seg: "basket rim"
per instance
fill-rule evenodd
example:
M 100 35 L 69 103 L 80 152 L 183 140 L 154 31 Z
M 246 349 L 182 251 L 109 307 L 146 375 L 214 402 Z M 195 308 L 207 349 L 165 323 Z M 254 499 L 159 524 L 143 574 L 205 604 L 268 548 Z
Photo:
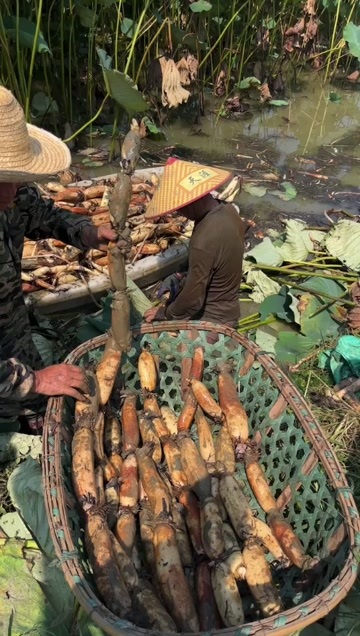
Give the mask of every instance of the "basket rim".
M 259 636 L 271 633 L 277 636 L 286 636 L 323 618 L 343 600 L 355 582 L 358 570 L 358 564 L 354 552 L 360 542 L 360 517 L 352 493 L 343 470 L 320 426 L 302 395 L 272 358 L 246 337 L 230 327 L 202 321 L 166 321 L 159 323 L 142 323 L 131 330 L 133 338 L 141 335 L 195 330 L 220 334 L 233 338 L 246 349 L 252 360 L 261 363 L 297 417 L 329 479 L 339 502 L 349 543 L 349 553 L 338 576 L 320 593 L 308 601 L 285 611 L 278 615 L 235 627 L 212 631 L 211 634 L 222 636 Z M 46 511 L 54 547 L 66 580 L 78 601 L 94 623 L 110 636 L 128 636 L 130 631 L 135 636 L 143 636 L 150 631 L 120 619 L 110 612 L 95 594 L 85 578 L 73 541 L 68 519 L 68 510 L 62 476 L 61 451 L 61 415 L 64 404 L 64 397 L 55 397 L 48 401 L 43 434 L 43 484 Z M 67 356 L 65 362 L 74 364 L 83 354 L 105 345 L 108 335 L 103 334 L 80 345 Z

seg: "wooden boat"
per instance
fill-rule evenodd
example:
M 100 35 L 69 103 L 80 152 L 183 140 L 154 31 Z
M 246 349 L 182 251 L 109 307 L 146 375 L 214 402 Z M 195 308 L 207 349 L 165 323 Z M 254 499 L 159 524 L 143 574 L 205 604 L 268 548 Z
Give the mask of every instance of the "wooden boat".
M 110 285 L 109 278 L 106 272 L 94 271 L 93 276 L 89 276 L 86 280 L 82 278 L 66 285 L 59 285 L 53 289 L 43 289 L 26 294 L 25 299 L 26 304 L 35 308 L 40 312 L 46 314 L 56 313 L 73 310 L 78 306 L 93 300 L 97 300 L 107 293 Z M 146 256 L 135 262 L 127 265 L 127 276 L 141 288 L 151 285 L 183 267 L 186 263 L 187 257 L 189 237 L 181 236 L 175 242 L 162 252 L 154 255 Z M 161 175 L 163 171 L 162 167 L 137 170 L 135 176 L 145 182 L 149 181 L 152 173 Z M 115 175 L 107 175 L 91 179 L 92 185 L 110 178 Z M 73 183 L 68 187 L 75 187 L 80 184 Z

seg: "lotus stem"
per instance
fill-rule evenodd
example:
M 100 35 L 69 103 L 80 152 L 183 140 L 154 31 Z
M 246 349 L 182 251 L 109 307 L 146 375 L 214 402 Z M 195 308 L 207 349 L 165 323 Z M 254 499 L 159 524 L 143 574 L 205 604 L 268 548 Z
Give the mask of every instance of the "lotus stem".
M 229 21 L 224 28 L 222 32 L 214 44 L 207 53 L 202 60 L 199 65 L 199 71 L 201 68 L 205 63 L 207 59 L 212 53 L 216 48 L 224 36 L 226 32 L 236 19 L 240 12 L 244 8 L 243 6 L 234 13 Z
M 242 333 L 256 329 L 260 328 L 259 327 L 267 325 L 277 321 L 278 319 L 277 317 L 273 316 L 272 316 L 267 319 L 266 320 L 251 324 L 247 326 L 241 328 L 237 330 L 239 332 L 237 333 Z
M 331 264 L 333 265 L 317 263 L 317 261 L 313 260 L 314 261 L 306 262 L 300 262 L 302 261 L 291 263 L 292 264 L 286 267 L 290 268 L 300 266 L 308 267 L 318 269 L 326 269 L 330 270 L 338 268 L 342 268 L 344 267 L 341 263 L 337 264 Z M 324 259 L 320 259 L 318 260 L 322 260 Z
M 330 48 L 331 54 L 335 48 L 335 40 L 337 32 L 340 15 L 341 3 L 339 2 L 337 3 L 335 20 L 333 25 L 330 46 Z M 327 80 L 328 78 L 330 73 L 331 67 L 332 55 L 330 54 L 327 59 L 326 70 L 326 74 L 325 76 Z
M 282 268 L 280 267 L 271 266 L 260 264 L 254 264 L 254 269 L 260 269 L 260 270 L 277 272 L 281 274 L 287 273 L 293 275 L 301 277 L 318 276 L 316 277 L 328 278 L 334 281 L 334 276 L 320 272 L 306 272 L 299 270 L 293 270 L 287 267 Z M 346 282 L 357 281 L 359 276 L 344 276 L 336 276 L 336 280 L 340 281 L 341 280 Z
M 31 89 L 33 77 L 33 73 L 35 64 L 35 59 L 37 51 L 38 40 L 40 34 L 41 20 L 43 8 L 43 0 L 39 0 L 39 3 L 37 12 L 35 32 L 34 38 L 32 46 L 31 57 L 29 72 L 26 97 L 25 104 L 25 117 L 27 122 L 29 121 L 30 113 L 30 107 Z
M 323 311 L 328 309 L 335 304 L 347 305 L 351 307 L 353 307 L 357 306 L 356 303 L 350 302 L 352 301 L 341 300 L 348 292 L 346 291 L 336 301 L 332 301 L 324 305 L 317 310 L 312 314 L 308 318 L 312 318 L 316 316 Z
M 130 49 L 124 72 L 125 75 L 128 74 L 128 70 L 129 70 L 132 58 L 136 45 L 138 39 L 138 35 L 143 21 L 145 18 L 149 2 L 146 2 L 144 9 L 143 9 L 139 18 L 137 24 L 132 40 Z
M 338 260 L 333 257 L 328 255 L 322 255 L 324 256 L 320 256 L 311 260 L 311 263 L 316 263 L 319 261 L 325 261 L 327 260 L 334 261 Z M 315 252 L 314 252 L 312 253 L 318 255 L 323 253 Z
M 70 137 L 65 140 L 64 139 L 64 143 L 67 143 L 71 141 L 75 138 L 80 134 L 99 117 L 107 100 L 110 96 L 108 92 L 104 98 L 98 110 L 93 117 L 82 126 L 76 131 Z
M 257 311 L 256 313 L 253 314 L 245 317 L 239 321 L 239 326 L 240 324 L 244 324 L 250 322 L 251 322 L 255 319 L 258 319 L 260 315 Z
M 146 58 L 149 54 L 151 47 L 157 39 L 158 39 L 160 34 L 163 29 L 168 23 L 168 18 L 165 18 L 165 19 L 161 24 L 159 28 L 156 33 L 150 41 L 148 45 L 146 46 L 145 51 L 138 67 L 138 69 L 134 82 L 137 86 L 139 80 L 141 71 L 146 59 Z
M 307 293 L 313 294 L 315 296 L 319 296 L 330 300 L 334 302 L 339 302 L 340 300 L 342 304 L 346 304 L 352 306 L 356 306 L 356 304 L 350 301 L 340 299 L 348 294 L 347 290 L 342 294 L 338 297 L 333 296 L 323 292 L 316 290 L 297 284 L 291 284 L 291 288 L 298 289 Z M 287 285 L 288 283 L 284 280 L 280 280 L 281 284 Z

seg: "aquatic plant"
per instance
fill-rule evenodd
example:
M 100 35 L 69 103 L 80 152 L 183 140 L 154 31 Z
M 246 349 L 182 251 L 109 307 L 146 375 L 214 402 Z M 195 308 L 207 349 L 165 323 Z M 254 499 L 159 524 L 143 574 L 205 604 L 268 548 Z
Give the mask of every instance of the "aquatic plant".
M 12 89 L 25 108 L 27 119 L 52 128 L 59 133 L 69 137 L 79 129 L 89 127 L 102 116 L 106 123 L 114 122 L 114 136 L 124 113 L 131 115 L 159 105 L 159 95 L 150 88 L 160 82 L 159 59 L 173 59 L 177 62 L 191 53 L 199 62 L 197 79 L 192 82 L 191 91 L 200 97 L 204 87 L 215 89 L 225 98 L 241 90 L 243 81 L 254 76 L 258 81 L 262 103 L 281 94 L 289 81 L 296 80 L 299 71 L 306 65 L 324 69 L 329 78 L 340 63 L 353 64 L 358 33 L 355 26 L 360 23 L 359 3 L 355 0 L 255 0 L 232 1 L 218 0 L 164 0 L 160 3 L 122 0 L 3 0 L 0 21 L 0 82 Z

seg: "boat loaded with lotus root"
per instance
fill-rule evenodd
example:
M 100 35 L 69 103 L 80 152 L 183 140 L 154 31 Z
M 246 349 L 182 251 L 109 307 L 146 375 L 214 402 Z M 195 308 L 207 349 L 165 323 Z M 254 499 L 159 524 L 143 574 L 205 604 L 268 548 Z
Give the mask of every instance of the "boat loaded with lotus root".
M 22 271 L 23 289 L 27 303 L 35 307 L 43 313 L 52 313 L 75 308 L 80 301 L 89 301 L 93 298 L 97 299 L 106 293 L 110 288 L 107 254 L 100 250 L 90 249 L 84 254 L 79 250 L 54 239 L 37 241 L 25 240 L 22 262 Z M 187 259 L 187 245 L 192 233 L 192 223 L 180 218 L 168 222 L 164 220 L 158 223 L 145 221 L 144 212 L 162 173 L 162 168 L 139 170 L 129 176 L 131 185 L 131 200 L 128 212 L 127 225 L 130 235 L 132 246 L 126 255 L 126 276 L 142 288 L 150 285 L 185 266 Z M 57 206 L 77 214 L 87 215 L 95 226 L 110 222 L 109 198 L 114 189 L 116 174 L 105 177 L 79 182 L 64 186 L 57 182 L 49 182 L 40 186 L 44 197 L 54 198 Z
M 114 218 L 110 201 L 117 201 L 117 210 L 127 207 L 126 238 L 131 240 L 131 247 L 124 255 L 127 278 L 132 280 L 140 287 L 146 287 L 185 267 L 188 254 L 188 244 L 193 231 L 194 223 L 179 214 L 174 218 L 164 215 L 160 218 L 147 218 L 147 209 L 159 184 L 163 171 L 162 167 L 136 170 L 141 144 L 140 128 L 134 119 L 131 128 L 123 142 L 121 151 L 122 181 L 116 174 L 90 180 L 74 182 L 67 185 L 52 181 L 38 186 L 44 197 L 53 199 L 57 207 L 79 215 L 87 216 L 95 227 L 111 221 L 117 226 L 118 222 Z M 22 261 L 22 275 L 23 289 L 27 302 L 46 314 L 77 308 L 79 300 L 95 300 L 108 291 L 113 281 L 109 281 L 108 255 L 100 249 L 90 249 L 85 254 L 80 250 L 54 239 L 37 241 L 25 240 Z M 235 176 L 229 185 L 221 192 L 216 193 L 220 200 L 232 201 L 239 191 L 240 185 L 239 177 Z

